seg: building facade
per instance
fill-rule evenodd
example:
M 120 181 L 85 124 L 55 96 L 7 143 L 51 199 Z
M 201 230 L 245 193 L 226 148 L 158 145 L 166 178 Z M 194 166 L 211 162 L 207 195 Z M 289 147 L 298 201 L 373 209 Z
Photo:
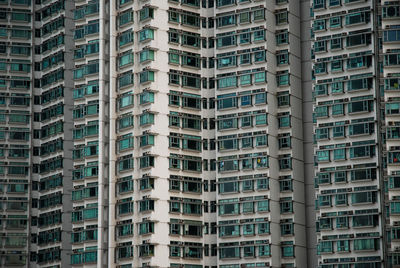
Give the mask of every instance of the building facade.
M 72 108 L 72 70 L 72 52 L 67 50 L 75 45 L 66 36 L 71 34 L 65 30 L 73 27 L 72 13 L 73 3 L 65 1 L 14 1 L 0 1 L 0 33 L 1 132 L 1 163 L 0 167 L 1 179 L 1 226 L 2 234 L 0 267 L 11 267 L 46 266 L 50 261 L 54 267 L 66 266 L 69 262 L 69 239 L 71 228 L 70 212 L 72 208 L 70 194 L 71 186 L 72 151 L 67 149 L 72 147 L 72 132 L 67 130 L 72 128 L 72 114 L 67 110 Z
M 314 96 L 315 155 L 316 161 L 316 202 L 318 245 L 318 260 L 320 267 L 399 267 L 398 229 L 398 150 L 397 119 L 398 111 L 399 39 L 399 11 L 400 5 L 398 1 L 314 0 L 312 6 L 313 66 Z
M 400 3 L 396 1 L 361 0 L 108 0 L 0 0 L 0 165 L 1 225 L 2 231 L 0 267 L 140 267 L 207 268 L 298 267 L 345 268 L 394 267 L 400 265 L 399 128 L 399 31 Z
M 386 249 L 387 261 L 394 267 L 399 265 L 400 246 L 398 234 L 399 230 L 399 188 L 398 183 L 400 179 L 398 176 L 399 172 L 398 153 L 399 147 L 399 135 L 397 135 L 399 123 L 399 112 L 395 110 L 399 103 L 399 96 L 398 91 L 400 88 L 400 64 L 399 60 L 400 54 L 398 32 L 399 34 L 400 4 L 397 2 L 389 2 L 381 1 L 380 6 L 382 22 L 382 32 L 380 36 L 382 42 L 380 59 L 381 63 L 380 85 L 383 90 L 384 96 L 381 96 L 381 103 L 386 104 L 380 108 L 385 111 L 384 124 L 382 131 L 385 135 L 385 139 L 386 145 L 383 149 L 385 153 L 386 163 L 384 173 L 386 177 L 385 182 L 387 186 L 385 193 L 387 214 L 386 215 L 386 242 L 390 246 Z

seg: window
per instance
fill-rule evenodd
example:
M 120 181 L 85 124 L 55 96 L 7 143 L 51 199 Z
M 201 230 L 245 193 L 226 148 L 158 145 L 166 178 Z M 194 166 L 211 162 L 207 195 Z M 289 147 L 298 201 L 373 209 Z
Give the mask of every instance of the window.
M 253 17 L 255 21 L 258 20 L 264 20 L 265 18 L 265 13 L 264 9 L 257 9 L 259 10 L 255 10 L 253 14 Z
M 235 247 L 221 247 L 226 243 L 221 243 L 220 246 L 219 253 L 220 259 L 231 258 L 240 258 L 240 248 L 239 246 Z M 237 243 L 233 243 L 231 244 L 235 244 Z
M 276 41 L 277 45 L 289 44 L 287 43 L 289 43 L 289 35 L 288 30 L 284 30 L 282 31 L 278 31 L 276 35 Z
M 219 187 L 219 193 L 240 192 L 239 191 L 239 183 L 236 181 L 232 181 L 228 182 L 222 182 L 218 185 Z
M 288 11 L 284 10 L 286 11 L 281 11 L 277 13 L 276 13 L 275 17 L 276 15 L 276 25 L 284 24 L 288 23 Z
M 199 14 L 194 13 L 190 12 L 186 12 L 188 13 L 182 13 L 181 16 L 181 20 L 182 24 L 192 26 L 198 28 L 196 27 L 200 27 L 200 18 Z
M 326 23 L 325 19 L 321 19 L 319 20 L 314 20 L 313 29 L 314 31 L 318 31 L 325 30 L 326 28 Z
M 121 88 L 125 87 L 129 85 L 133 85 L 134 79 L 133 73 L 130 71 L 128 72 L 126 72 L 119 75 L 118 80 L 118 87 Z
M 280 189 L 281 192 L 289 192 L 293 191 L 293 186 L 292 179 L 284 179 L 286 180 L 281 180 L 279 181 Z
M 140 147 L 148 146 L 150 145 L 154 145 L 154 137 L 156 136 L 152 135 L 142 135 L 144 136 L 140 136 Z
M 119 14 L 118 18 L 119 22 L 119 26 L 122 26 L 128 23 L 133 22 L 133 12 L 130 10 L 124 12 L 120 14 Z
M 339 6 L 341 5 L 341 0 L 327 0 L 329 1 L 329 5 L 330 7 Z
M 376 192 L 360 192 L 356 193 L 353 193 L 351 194 L 352 204 L 369 203 L 375 203 L 376 201 Z
M 288 213 L 292 213 L 293 211 L 293 203 L 290 197 L 288 198 L 282 198 L 280 202 L 280 210 L 281 214 Z
M 258 234 L 269 234 L 270 232 L 270 226 L 268 222 L 264 222 L 262 223 L 258 223 L 257 226 Z
M 350 148 L 350 159 L 366 157 L 373 157 L 375 154 L 375 147 L 373 146 L 356 146 L 358 147 L 354 147 Z
M 217 68 L 221 68 L 233 66 L 236 66 L 236 56 L 227 56 L 229 57 L 218 58 L 217 61 Z
M 139 234 L 143 235 L 144 234 L 149 234 L 154 233 L 154 222 L 146 222 L 148 221 L 139 223 Z M 132 227 L 133 229 L 133 226 Z
M 349 126 L 349 135 L 355 135 L 370 134 L 374 132 L 374 124 L 372 123 L 362 123 L 360 124 L 353 124 Z
M 140 190 L 153 189 L 154 189 L 154 178 L 152 177 L 143 176 L 140 180 L 139 183 L 140 181 Z
M 218 209 L 219 215 L 238 215 L 239 213 L 239 203 L 233 203 L 239 201 L 235 199 L 224 199 L 219 201 Z
M 225 16 L 222 17 L 218 17 L 216 18 L 217 22 L 217 28 L 231 25 L 236 25 L 236 15 L 234 14 Z
M 129 53 L 124 53 L 123 55 L 119 56 L 118 60 L 118 64 L 120 68 L 125 66 L 128 65 L 133 64 L 134 58 L 133 53 L 131 52 L 127 52 Z
M 249 23 L 250 21 L 250 12 L 243 12 L 239 14 L 239 23 Z
M 348 105 L 348 109 L 349 113 L 364 112 L 373 111 L 373 102 L 367 101 L 369 100 L 365 100 L 363 101 L 354 101 L 349 103 Z
M 224 225 L 219 227 L 219 235 L 220 237 L 233 236 L 239 236 L 240 234 L 240 226 L 238 225 Z
M 147 19 L 153 19 L 154 17 L 154 9 L 150 7 L 144 7 L 140 10 L 139 15 L 139 20 L 142 21 L 146 20 Z
M 242 205 L 242 213 L 254 213 L 254 203 L 252 202 L 243 202 Z M 243 235 L 254 234 L 254 230 L 253 225 L 245 225 L 243 229 L 244 229 L 243 233 L 245 234 Z M 249 228 L 251 228 L 251 230 L 247 231 Z M 247 230 L 246 230 L 246 226 L 247 227 Z M 251 226 L 251 227 L 249 227 L 247 226 Z
M 323 117 L 327 117 L 329 116 L 328 107 L 329 106 L 316 106 L 314 110 L 314 116 L 317 118 Z
M 335 60 L 331 62 L 331 71 L 334 72 L 339 72 L 343 71 L 343 67 L 342 60 Z
M 120 203 L 118 204 L 117 205 L 117 209 L 118 215 L 130 214 L 134 212 L 133 211 L 134 204 L 131 200 L 131 198 L 126 198 L 128 199 L 122 199 Z
M 236 139 L 223 139 L 225 140 L 218 141 L 218 149 L 221 150 L 225 150 L 238 149 L 238 140 Z
M 119 46 L 121 47 L 129 43 L 132 43 L 133 41 L 133 32 L 132 30 L 128 30 L 121 33 L 118 38 Z
M 262 201 L 258 201 L 257 204 L 257 211 L 260 212 L 265 212 L 269 211 L 269 202 L 268 200 L 264 200 Z
M 316 9 L 320 9 L 325 8 L 325 0 L 313 0 L 313 8 Z
M 318 198 L 319 207 L 330 207 L 331 205 L 331 196 L 329 195 L 320 195 Z
M 147 40 L 153 40 L 154 38 L 154 30 L 149 28 L 148 29 L 144 29 L 139 32 L 139 41 L 141 42 Z
M 369 180 L 376 179 L 376 170 L 374 169 L 355 169 L 357 170 L 352 170 L 350 174 L 351 174 L 351 179 L 352 181 L 365 180 Z
M 265 190 L 269 188 L 269 182 L 267 178 L 260 178 L 262 179 L 257 179 L 257 190 Z
M 265 30 L 257 30 L 259 31 L 255 31 L 254 34 L 254 41 L 261 41 L 265 40 Z
M 153 61 L 154 59 L 154 54 L 155 54 L 154 50 L 147 49 L 143 49 L 145 50 L 140 51 L 139 58 L 140 62 Z
M 260 245 L 262 246 L 258 246 L 258 256 L 271 256 L 271 254 L 270 245 Z
M 232 93 L 230 94 L 218 95 L 217 98 L 217 108 L 218 110 L 230 108 L 236 108 L 237 106 L 237 102 L 236 93 Z
M 331 49 L 334 50 L 338 49 L 342 49 L 342 39 L 340 38 L 332 38 L 330 42 L 331 45 Z
M 320 242 L 319 242 L 318 246 L 318 250 L 320 254 L 327 253 L 333 253 L 333 242 L 331 241 L 322 241 Z
M 289 91 L 284 91 L 286 92 L 278 92 L 277 95 L 278 103 L 278 107 L 281 107 L 290 105 L 290 96 Z
M 254 52 L 254 62 L 264 62 L 265 60 L 265 50 L 260 51 Z
M 229 5 L 232 5 L 236 3 L 236 0 L 217 0 L 217 7 L 221 7 Z
M 385 109 L 387 114 L 392 115 L 400 114 L 400 103 L 396 102 L 397 103 L 386 103 L 385 105 Z
M 378 249 L 379 246 L 374 238 L 371 238 L 367 239 L 358 239 L 354 240 L 353 245 L 355 251 L 371 250 L 375 250 Z
M 146 211 L 150 211 L 154 210 L 154 200 L 146 199 L 148 200 L 140 200 L 139 203 L 139 211 L 142 212 Z
M 354 57 L 347 60 L 347 69 L 356 69 L 365 67 L 369 67 L 371 64 L 372 60 L 371 56 L 362 56 L 358 57 Z
M 383 42 L 387 43 L 390 42 L 399 42 L 400 40 L 400 30 L 392 29 L 394 30 L 384 30 L 383 33 Z
M 316 75 L 320 74 L 324 74 L 327 73 L 327 63 L 325 62 L 319 62 L 314 64 L 314 71 Z
M 267 123 L 267 114 L 258 114 L 260 115 L 256 115 L 255 120 L 256 126 L 259 125 L 266 125 Z
M 341 17 L 339 16 L 334 17 L 330 18 L 330 28 L 340 28 L 342 25 L 341 21 Z
M 345 160 L 346 158 L 346 150 L 343 148 L 339 149 L 335 149 L 334 152 L 334 160 Z
M 140 163 L 139 167 L 141 168 L 145 168 L 154 167 L 154 156 L 146 155 L 148 156 L 144 156 L 140 158 Z
M 353 227 L 374 227 L 378 224 L 378 220 L 376 216 L 377 215 L 361 215 L 357 216 L 353 216 Z
M 283 86 L 288 86 L 290 83 L 290 75 L 288 71 L 284 71 L 282 72 L 277 72 L 276 77 L 277 81 L 277 85 L 278 87 Z
M 223 47 L 236 45 L 236 35 L 233 35 L 233 32 L 232 35 L 231 35 L 220 37 L 219 38 L 217 33 L 217 46 L 218 48 Z
M 218 120 L 218 129 L 221 130 L 225 129 L 238 128 L 238 119 L 236 118 L 232 118 L 230 119 L 224 119 Z
M 266 73 L 264 72 L 257 72 L 259 73 L 255 73 L 254 76 L 255 83 L 262 83 L 266 82 Z
M 279 128 L 281 128 L 290 127 L 291 123 L 290 120 L 291 122 L 290 118 L 290 114 L 286 113 L 282 114 L 279 114 L 278 117 L 278 124 Z
M 154 103 L 154 92 L 147 91 L 143 91 L 139 96 L 140 96 L 140 104 Z
M 349 252 L 350 250 L 350 241 L 348 240 L 338 240 L 337 243 L 337 251 L 340 252 Z
M 343 115 L 344 113 L 344 104 L 336 104 L 332 105 L 332 115 Z
M 241 54 L 240 57 L 240 64 L 242 65 L 247 64 L 251 64 L 251 54 L 249 53 L 244 53 L 246 54 Z M 249 76 L 250 78 L 250 75 Z
M 346 15 L 345 19 L 346 23 L 346 25 L 350 25 L 362 23 L 368 23 L 370 19 L 370 13 L 368 12 L 355 12 L 357 13 L 353 13 Z
M 363 45 L 367 45 L 371 43 L 371 33 L 367 33 L 369 34 L 352 34 L 346 37 L 346 46 L 349 47 L 359 46 Z
M 154 82 L 154 71 L 151 71 L 147 70 L 142 72 L 139 74 L 139 79 L 140 83 Z
M 141 114 L 139 118 L 140 120 L 139 119 L 140 123 L 140 126 L 151 124 L 154 124 L 154 115 L 155 114 L 151 113 L 146 112 L 146 113 Z
M 251 75 L 249 74 L 245 75 L 240 76 L 240 85 L 244 86 L 245 85 L 251 85 L 252 81 L 251 80 Z
M 276 52 L 277 62 L 278 65 L 285 65 L 289 64 L 289 55 L 288 50 L 281 50 Z M 316 41 L 315 45 L 317 43 Z M 325 42 L 324 43 L 325 45 Z
M 294 246 L 292 245 L 287 245 L 283 244 L 281 247 L 281 253 L 283 258 L 289 258 L 294 257 Z M 294 242 L 290 242 L 288 243 L 292 243 Z
M 172 22 L 179 23 L 179 19 L 180 17 L 178 12 L 173 11 L 169 10 L 168 12 L 169 16 L 169 21 Z
M 133 116 L 129 115 L 131 116 L 125 116 L 119 119 L 118 119 L 117 123 L 118 121 L 118 129 L 120 130 L 125 128 L 132 127 L 133 125 Z
M 255 102 L 256 106 L 258 104 L 265 104 L 266 102 L 266 93 L 257 93 L 259 94 L 255 94 Z

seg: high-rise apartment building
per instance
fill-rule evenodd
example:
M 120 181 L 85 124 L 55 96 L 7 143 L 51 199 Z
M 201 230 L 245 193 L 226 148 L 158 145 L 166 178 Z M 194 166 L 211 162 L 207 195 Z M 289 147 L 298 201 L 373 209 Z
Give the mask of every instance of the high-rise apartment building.
M 399 135 L 398 119 L 399 109 L 399 77 L 400 5 L 399 1 L 347 0 L 314 0 L 312 5 L 313 19 L 312 33 L 314 37 L 313 50 L 314 108 L 316 169 L 316 197 L 318 244 L 318 260 L 320 267 L 399 267 L 399 212 Z
M 104 267 L 217 268 L 290 267 L 353 268 L 398 267 L 400 263 L 400 120 L 400 98 L 398 94 L 400 78 L 400 5 L 399 1 L 354 0 L 0 0 L 0 189 L 1 267 Z
M 381 1 L 380 14 L 382 22 L 380 38 L 381 42 L 380 47 L 381 51 L 380 60 L 380 79 L 379 83 L 384 96 L 380 95 L 381 110 L 384 110 L 385 117 L 380 119 L 384 126 L 381 131 L 384 135 L 386 145 L 383 149 L 386 163 L 384 172 L 386 190 L 385 188 L 386 230 L 386 239 L 384 240 L 388 245 L 384 252 L 387 256 L 387 262 L 393 267 L 398 267 L 400 264 L 400 239 L 399 234 L 400 228 L 400 208 L 399 195 L 400 169 L 399 162 L 400 130 L 399 126 L 400 102 L 399 104 L 400 77 L 400 2 L 393 2 Z
M 69 262 L 70 212 L 72 208 L 70 197 L 72 159 L 71 161 L 72 135 L 72 115 L 68 110 L 72 110 L 72 72 L 72 53 L 73 43 L 65 37 L 70 34 L 66 29 L 73 27 L 72 13 L 73 5 L 71 1 L 58 1 L 2 0 L 0 4 L 0 120 L 1 128 L 0 132 L 1 144 L 0 152 L 1 226 L 1 267 L 9 267 L 48 266 L 50 262 L 55 267 L 66 266 Z

